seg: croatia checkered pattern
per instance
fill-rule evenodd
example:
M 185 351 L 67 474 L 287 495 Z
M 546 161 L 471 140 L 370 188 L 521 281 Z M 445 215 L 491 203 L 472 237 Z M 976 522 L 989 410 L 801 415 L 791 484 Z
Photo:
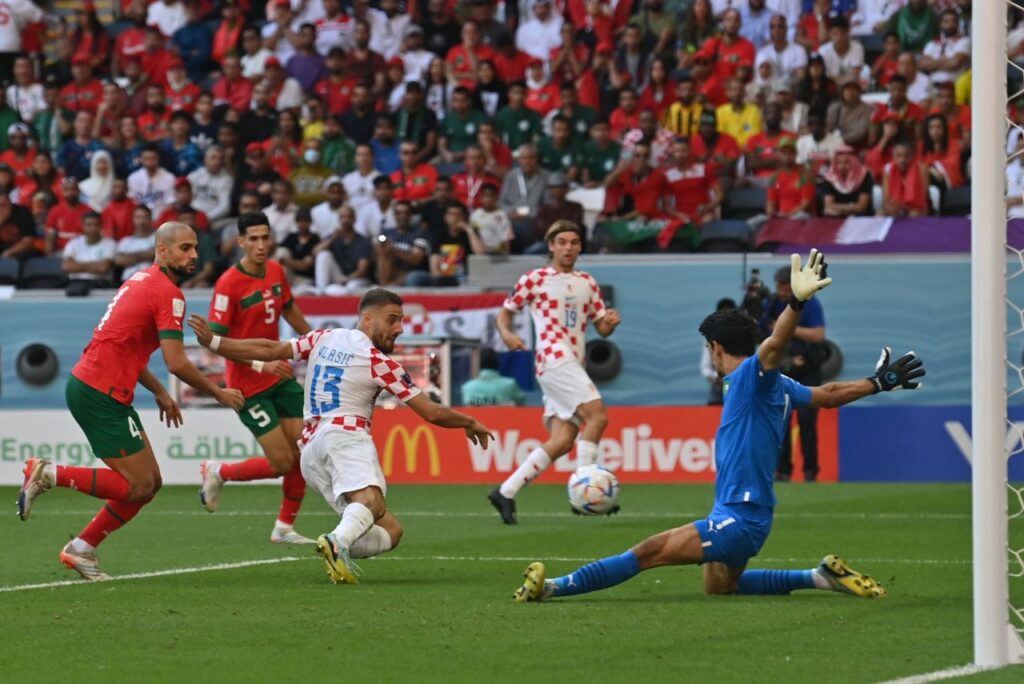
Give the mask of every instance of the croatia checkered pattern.
M 403 328 L 405 333 L 411 335 L 424 335 L 429 334 L 432 328 L 432 323 L 428 314 L 424 312 L 420 314 L 407 315 L 403 320 Z
M 545 370 L 573 360 L 582 363 L 584 358 L 586 329 L 590 320 L 598 320 L 605 315 L 606 309 L 597 284 L 593 277 L 584 272 L 561 273 L 550 267 L 545 267 L 528 272 L 519 279 L 512 294 L 504 302 L 505 308 L 515 312 L 527 305 L 530 309 L 536 334 L 536 373 L 540 376 Z
M 416 396 L 420 392 L 401 365 L 374 347 L 370 339 L 360 330 L 338 329 L 313 331 L 291 341 L 295 359 L 308 360 L 304 391 L 304 429 L 301 444 L 307 443 L 316 430 L 328 424 L 346 430 L 368 430 L 378 394 L 385 390 L 404 402 Z

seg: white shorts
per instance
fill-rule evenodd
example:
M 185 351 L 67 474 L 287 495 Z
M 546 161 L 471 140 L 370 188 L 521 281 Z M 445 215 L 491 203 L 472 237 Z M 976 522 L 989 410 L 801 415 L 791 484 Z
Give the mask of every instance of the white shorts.
M 580 405 L 596 400 L 601 399 L 601 395 L 581 364 L 575 361 L 569 361 L 548 370 L 536 377 L 543 393 L 544 413 L 545 426 L 549 426 L 552 416 L 578 425 L 582 422 L 576 411 Z
M 377 486 L 386 496 L 386 484 L 374 443 L 370 435 L 364 430 L 352 431 L 329 425 L 324 425 L 318 429 L 311 440 L 302 449 L 300 461 L 301 472 L 306 482 L 320 492 L 329 505 L 340 514 L 346 505 L 343 494 L 363 489 L 368 486 Z

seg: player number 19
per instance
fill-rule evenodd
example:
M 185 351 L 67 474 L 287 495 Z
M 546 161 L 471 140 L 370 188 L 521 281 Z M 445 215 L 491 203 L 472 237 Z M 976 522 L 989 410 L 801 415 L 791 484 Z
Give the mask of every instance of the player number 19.
M 565 324 L 567 328 L 574 328 L 576 324 L 577 318 L 577 310 L 573 308 L 567 308 L 565 311 Z

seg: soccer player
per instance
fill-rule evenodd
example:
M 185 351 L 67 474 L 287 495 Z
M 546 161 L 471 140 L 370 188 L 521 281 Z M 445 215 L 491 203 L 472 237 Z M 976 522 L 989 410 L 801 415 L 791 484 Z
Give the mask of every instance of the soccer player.
M 301 442 L 301 467 L 303 476 L 342 517 L 335 530 L 319 536 L 315 547 L 326 563 L 329 577 L 335 582 L 357 583 L 356 569 L 350 559 L 374 556 L 397 547 L 404 529 L 386 507 L 386 484 L 369 431 L 376 398 L 382 390 L 389 392 L 430 423 L 441 427 L 463 429 L 470 440 L 486 447 L 490 434 L 486 427 L 473 418 L 433 402 L 422 394 L 402 367 L 388 356 L 393 350 L 396 338 L 402 333 L 403 301 L 397 294 L 377 287 L 364 294 L 359 305 L 359 321 L 355 329 L 315 330 L 292 340 L 249 339 L 237 340 L 214 335 L 206 321 L 195 314 L 188 320 L 201 344 L 227 358 L 241 361 L 253 359 L 265 362 L 290 359 L 308 361 L 304 392 L 304 427 Z
M 254 361 L 237 362 L 229 359 L 226 364 L 228 385 L 240 389 L 246 400 L 239 417 L 261 445 L 266 457 L 253 457 L 239 463 L 225 464 L 209 461 L 201 463 L 202 485 L 199 496 L 205 510 L 215 512 L 224 482 L 282 478 L 283 499 L 271 536 L 272 544 L 313 544 L 311 540 L 295 532 L 293 526 L 305 494 L 305 485 L 299 465 L 297 442 L 302 432 L 302 389 L 294 379 L 291 366 L 287 360 L 270 362 Z M 294 300 L 282 265 L 269 258 L 274 248 L 274 237 L 265 213 L 257 212 L 240 215 L 238 221 L 238 245 L 244 252 L 242 259 L 217 280 L 209 313 L 210 327 L 216 334 L 236 338 L 260 337 L 279 340 L 279 320 L 283 317 L 300 336 L 311 329 Z
M 27 520 L 35 499 L 54 486 L 65 487 L 105 500 L 105 505 L 80 534 L 65 545 L 59 556 L 62 563 L 88 580 L 110 579 L 99 567 L 95 548 L 112 533 L 131 520 L 161 487 L 161 474 L 147 435 L 132 404 L 136 385 L 140 383 L 155 396 L 161 420 L 176 427 L 183 423 L 179 407 L 156 377 L 146 368 L 151 353 L 160 347 L 167 369 L 186 383 L 236 411 L 242 407 L 244 398 L 237 389 L 220 389 L 190 362 L 184 352 L 182 327 L 186 303 L 178 284 L 192 275 L 196 269 L 198 237 L 192 228 L 182 223 L 167 222 L 156 231 L 155 264 L 136 273 L 121 286 L 96 327 L 91 340 L 66 381 L 66 400 L 72 415 L 83 430 L 93 452 L 110 470 L 53 464 L 44 458 L 30 457 L 24 466 L 25 479 L 17 501 L 20 519 Z
M 812 249 L 807 265 L 801 269 L 798 255 L 792 255 L 791 280 L 793 295 L 770 336 L 756 349 L 757 327 L 753 319 L 738 309 L 716 311 L 705 319 L 700 327 L 718 374 L 723 378 L 724 408 L 715 443 L 716 493 L 713 509 L 707 518 L 651 536 L 624 553 L 599 560 L 553 580 L 545 579 L 545 566 L 537 561 L 527 568 L 524 584 L 514 593 L 517 602 L 537 601 L 559 596 L 569 596 L 607 588 L 627 580 L 644 570 L 665 565 L 703 564 L 704 591 L 708 594 L 786 594 L 799 589 L 819 589 L 837 591 L 872 598 L 886 595 L 879 582 L 850 568 L 838 555 L 827 555 L 818 567 L 807 570 L 746 570 L 748 560 L 756 556 L 769 534 L 775 501 L 771 480 L 791 407 L 808 406 L 835 408 L 881 391 L 919 388 L 917 379 L 925 375 L 923 365 L 913 352 L 891 362 L 889 347 L 884 348 L 873 376 L 863 380 L 832 383 L 819 387 L 808 388 L 779 373 L 806 301 L 830 283 L 822 255 Z
M 532 451 L 506 481 L 490 492 L 488 498 L 506 525 L 517 524 L 515 497 L 522 488 L 542 473 L 553 461 L 570 452 L 577 435 L 581 435 L 577 448 L 578 465 L 594 464 L 597 459 L 597 444 L 607 424 L 607 416 L 601 396 L 583 367 L 586 328 L 592 319 L 598 333 L 605 337 L 610 336 L 622 320 L 616 310 L 606 308 L 597 283 L 590 274 L 574 269 L 582 247 L 582 229 L 575 223 L 561 219 L 550 226 L 545 236 L 551 256 L 551 265 L 528 272 L 519 279 L 511 296 L 506 299 L 495 324 L 509 350 L 526 350 L 526 344 L 511 328 L 513 313 L 529 305 L 536 334 L 535 372 L 544 396 L 544 421 L 549 434 L 548 440 Z

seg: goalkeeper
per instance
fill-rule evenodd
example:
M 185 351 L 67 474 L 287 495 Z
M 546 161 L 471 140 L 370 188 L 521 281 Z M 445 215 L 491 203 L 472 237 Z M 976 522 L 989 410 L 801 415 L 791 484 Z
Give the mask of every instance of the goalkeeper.
M 716 494 L 713 508 L 707 518 L 651 536 L 624 553 L 590 563 L 562 577 L 547 580 L 543 563 L 535 562 L 527 568 L 523 585 L 515 592 L 515 601 L 524 602 L 579 594 L 612 587 L 647 569 L 668 565 L 702 564 L 704 589 L 706 594 L 786 594 L 799 589 L 831 590 L 869 598 L 885 596 L 885 589 L 875 580 L 850 568 L 838 555 L 827 555 L 817 567 L 806 570 L 746 570 L 748 561 L 757 555 L 770 533 L 775 501 L 772 479 L 790 409 L 802 406 L 835 408 L 879 392 L 920 387 L 918 379 L 926 374 L 921 360 L 912 352 L 892 362 L 889 347 L 884 348 L 873 377 L 851 382 L 835 382 L 811 389 L 781 374 L 779 370 L 806 302 L 819 290 L 830 284 L 823 255 L 813 249 L 803 269 L 798 255 L 792 255 L 791 280 L 793 295 L 770 336 L 757 348 L 757 323 L 741 310 L 722 310 L 709 315 L 700 326 L 716 372 L 723 380 L 724 407 L 716 438 Z

